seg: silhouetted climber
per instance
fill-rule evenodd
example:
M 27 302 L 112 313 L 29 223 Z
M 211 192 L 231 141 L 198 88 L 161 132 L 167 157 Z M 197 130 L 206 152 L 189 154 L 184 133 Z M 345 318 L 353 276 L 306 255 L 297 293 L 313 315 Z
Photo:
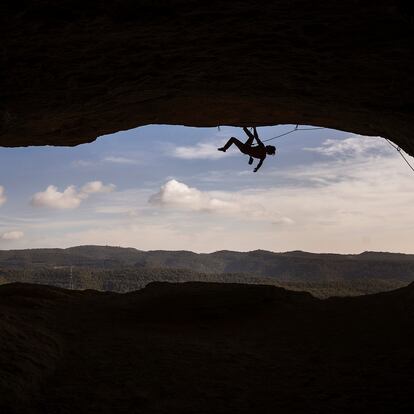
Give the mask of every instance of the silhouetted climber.
M 253 129 L 253 135 L 246 127 L 242 128 L 248 137 L 248 140 L 244 143 L 232 136 L 223 147 L 217 149 L 220 151 L 226 152 L 228 148 L 232 145 L 236 145 L 241 152 L 250 156 L 249 161 L 250 166 L 253 162 L 253 158 L 261 159 L 253 172 L 257 172 L 262 165 L 264 160 L 267 155 L 275 155 L 276 149 L 274 146 L 270 145 L 265 146 L 259 138 L 257 131 L 255 126 Z M 256 139 L 257 145 L 253 146 L 254 139 Z

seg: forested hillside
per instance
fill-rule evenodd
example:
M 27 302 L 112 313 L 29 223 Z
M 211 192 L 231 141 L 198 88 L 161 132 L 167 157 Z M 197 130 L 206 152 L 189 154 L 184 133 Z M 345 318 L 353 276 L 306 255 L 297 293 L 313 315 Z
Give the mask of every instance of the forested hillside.
M 122 268 L 108 270 L 96 268 L 37 268 L 30 270 L 0 270 L 0 284 L 18 282 L 48 285 L 69 289 L 77 289 L 81 290 L 88 289 L 124 293 L 144 288 L 148 284 L 155 281 L 168 282 L 186 282 L 193 281 L 223 283 L 234 283 L 271 285 L 285 288 L 290 290 L 305 291 L 309 292 L 316 297 L 323 298 L 334 296 L 352 296 L 375 293 L 396 289 L 408 285 L 407 281 L 396 279 L 379 279 L 371 278 L 344 280 L 328 280 L 312 281 L 301 280 L 287 281 L 279 280 L 275 277 L 265 277 L 244 273 L 223 273 L 219 274 L 203 273 L 182 269 L 154 268 L 150 269 Z
M 104 291 L 125 292 L 141 289 L 152 281 L 175 282 L 202 281 L 207 282 L 230 283 L 264 284 L 285 287 L 292 290 L 305 290 L 320 298 L 332 296 L 351 296 L 379 292 L 399 288 L 414 280 L 414 255 L 367 252 L 357 255 L 315 254 L 298 251 L 282 253 L 274 253 L 266 251 L 239 252 L 221 251 L 209 254 L 198 254 L 187 251 L 140 251 L 136 249 L 104 246 L 81 246 L 65 249 L 41 249 L 0 251 L 0 284 L 20 282 L 50 285 L 70 289 L 92 289 Z
M 245 273 L 268 277 L 275 277 L 279 280 L 288 281 L 304 281 L 343 280 L 371 278 L 382 279 L 395 279 L 407 281 L 414 281 L 414 255 L 368 252 L 355 255 L 323 254 L 315 254 L 298 251 L 282 253 L 276 253 L 260 250 L 249 252 L 220 251 L 209 254 L 198 254 L 187 251 L 150 251 L 146 252 L 130 248 L 125 248 L 105 246 L 81 246 L 64 249 L 39 249 L 0 251 L 0 269 L 19 270 L 23 269 L 81 267 L 107 270 L 133 267 L 139 269 L 151 269 L 155 268 L 184 269 L 208 274 L 227 273 Z

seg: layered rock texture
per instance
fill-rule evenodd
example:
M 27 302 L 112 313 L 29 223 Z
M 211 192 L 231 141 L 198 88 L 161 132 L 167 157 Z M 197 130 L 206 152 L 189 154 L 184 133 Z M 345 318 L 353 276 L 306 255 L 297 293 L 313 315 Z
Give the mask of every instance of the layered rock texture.
M 221 1 L 147 0 L 90 1 L 68 0 L 34 0 L 17 2 L 4 2 L 1 6 L 0 91 L 0 146 L 45 145 L 74 145 L 94 140 L 98 136 L 150 123 L 199 126 L 232 125 L 272 125 L 280 123 L 310 124 L 389 138 L 414 155 L 414 140 L 410 137 L 413 124 L 414 101 L 412 36 L 414 29 L 413 6 L 409 0 L 331 0 L 327 1 L 277 0 L 262 3 L 250 0 Z

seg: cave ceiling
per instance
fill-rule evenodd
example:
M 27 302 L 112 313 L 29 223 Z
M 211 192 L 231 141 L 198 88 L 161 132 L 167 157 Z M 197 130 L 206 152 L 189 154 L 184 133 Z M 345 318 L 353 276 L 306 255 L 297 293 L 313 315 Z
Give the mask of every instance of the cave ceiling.
M 413 2 L 392 0 L 276 0 L 265 2 L 246 0 L 225 1 L 155 0 L 82 1 L 78 0 L 35 0 L 3 3 L 0 7 L 1 16 L 0 79 L 0 146 L 53 145 L 70 146 L 93 141 L 97 136 L 148 124 L 180 124 L 188 126 L 306 124 L 339 129 L 361 134 L 387 137 L 414 155 L 413 41 L 414 23 Z

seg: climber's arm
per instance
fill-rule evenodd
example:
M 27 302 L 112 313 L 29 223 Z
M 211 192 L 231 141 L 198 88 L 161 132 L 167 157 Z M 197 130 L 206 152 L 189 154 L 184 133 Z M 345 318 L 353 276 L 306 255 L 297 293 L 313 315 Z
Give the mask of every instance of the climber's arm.
M 260 146 L 264 146 L 263 142 L 259 139 L 256 127 L 254 127 L 254 137 L 256 140 L 258 145 Z
M 245 132 L 249 139 L 250 140 L 254 141 L 252 140 L 256 137 L 247 129 L 249 128 L 243 127 L 244 132 Z
M 259 170 L 262 165 L 265 158 L 261 158 L 258 164 L 254 170 L 252 171 L 257 172 Z

